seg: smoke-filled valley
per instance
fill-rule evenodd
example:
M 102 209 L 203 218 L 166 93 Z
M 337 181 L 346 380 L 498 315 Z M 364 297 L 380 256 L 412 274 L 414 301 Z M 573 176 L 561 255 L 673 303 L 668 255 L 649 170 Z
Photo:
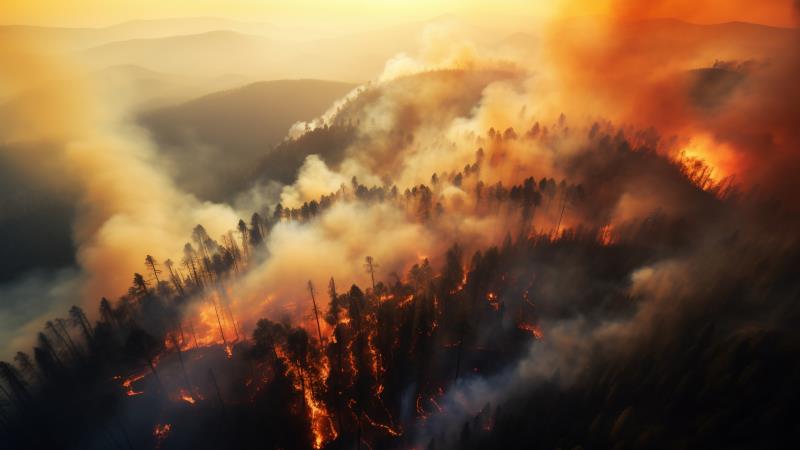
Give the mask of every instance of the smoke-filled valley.
M 97 28 L 0 26 L 0 230 L 4 255 L 0 273 L 0 449 L 210 449 L 779 448 L 797 445 L 800 368 L 798 211 L 800 124 L 799 30 L 778 19 L 800 13 L 796 1 L 761 7 L 743 2 L 644 2 L 620 0 L 604 2 L 558 1 L 547 7 L 497 6 L 509 14 L 493 16 L 482 9 L 429 10 L 461 14 L 397 23 L 346 25 L 300 20 L 157 19 Z M 412 3 L 397 10 L 430 11 Z M 353 14 L 342 5 L 342 24 Z

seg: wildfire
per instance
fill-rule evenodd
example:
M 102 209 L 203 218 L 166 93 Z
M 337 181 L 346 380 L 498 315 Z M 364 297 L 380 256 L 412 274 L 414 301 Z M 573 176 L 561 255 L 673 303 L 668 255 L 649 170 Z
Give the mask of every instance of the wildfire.
M 467 283 L 468 277 L 468 268 L 464 268 L 462 278 L 458 285 L 449 293 L 453 295 L 463 290 Z
M 309 413 L 311 421 L 312 432 L 314 440 L 313 445 L 315 449 L 320 449 L 327 442 L 336 438 L 338 434 L 336 430 L 332 419 L 323 402 L 315 396 L 314 384 L 312 378 L 308 372 L 304 373 L 297 367 L 289 361 L 284 348 L 276 345 L 275 352 L 278 357 L 286 362 L 289 368 L 289 372 L 292 376 L 292 381 L 295 389 L 303 393 L 303 400 L 306 408 Z M 326 377 L 330 369 L 327 360 L 323 360 L 321 374 Z
M 312 431 L 314 436 L 314 448 L 321 449 L 324 443 L 337 437 L 337 433 L 334 426 L 332 419 L 322 403 L 315 399 L 311 389 L 306 389 L 305 402 L 311 414 Z
M 393 436 L 401 436 L 403 431 L 398 431 L 387 425 L 382 424 L 375 421 L 371 418 L 365 413 L 363 413 L 363 416 L 370 425 L 374 427 L 378 428 L 384 431 Z
M 399 306 L 402 307 L 406 306 L 407 305 L 413 301 L 414 297 L 414 295 L 412 294 L 410 294 L 400 301 Z
M 739 171 L 742 164 L 741 156 L 728 146 L 717 142 L 711 137 L 704 135 L 700 135 L 692 138 L 688 145 L 681 150 L 675 158 L 683 173 L 700 188 L 706 190 L 719 190 Z
M 168 437 L 170 433 L 172 428 L 172 424 L 156 424 L 156 425 L 153 431 L 153 435 L 156 440 L 155 448 L 158 449 L 166 438 Z
M 603 245 L 606 246 L 613 244 L 613 227 L 610 223 L 599 229 L 598 235 L 598 242 Z
M 500 304 L 499 299 L 496 293 L 492 292 L 488 292 L 486 297 L 489 304 L 496 312 L 500 309 Z
M 125 389 L 128 396 L 135 396 L 140 395 L 144 393 L 143 391 L 136 391 L 133 386 L 133 384 L 144 378 L 146 375 L 146 373 L 142 373 L 140 374 L 134 375 L 128 378 L 123 381 L 122 385 Z M 119 376 L 114 378 L 119 380 Z
M 186 322 L 180 325 L 182 329 L 179 344 L 181 350 L 188 350 L 192 348 L 203 348 L 218 345 L 228 346 L 240 341 L 241 331 L 231 309 L 230 302 L 220 299 L 223 295 L 212 294 L 195 309 L 188 313 L 185 318 Z M 173 349 L 174 345 L 169 338 L 165 344 L 167 349 Z
M 180 399 L 192 405 L 194 405 L 196 402 L 195 398 L 187 391 L 185 389 L 181 389 L 180 392 Z
M 381 374 L 381 367 L 380 354 L 377 350 L 374 343 L 375 335 L 374 331 L 368 335 L 367 344 L 367 348 L 371 356 L 372 362 L 372 369 L 373 375 L 377 378 L 379 378 Z M 382 386 L 378 386 L 381 390 Z
M 539 340 L 543 339 L 544 336 L 539 326 L 523 322 L 518 325 L 518 328 L 523 331 L 527 332 L 534 336 L 535 339 Z

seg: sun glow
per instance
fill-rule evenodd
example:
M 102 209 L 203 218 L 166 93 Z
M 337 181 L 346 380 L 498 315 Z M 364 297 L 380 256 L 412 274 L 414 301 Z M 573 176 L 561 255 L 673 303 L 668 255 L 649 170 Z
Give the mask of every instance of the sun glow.
M 155 0 L 120 0 L 112 3 L 102 0 L 75 0 L 68 2 L 52 0 L 8 0 L 3 2 L 2 23 L 69 26 L 102 26 L 135 19 L 150 19 L 180 17 L 226 17 L 238 20 L 287 23 L 285 21 L 302 17 L 305 23 L 314 18 L 321 27 L 332 17 L 337 17 L 337 25 L 347 24 L 341 31 L 350 31 L 357 23 L 372 28 L 409 19 L 424 20 L 444 14 L 455 14 L 480 18 L 485 22 L 488 16 L 503 16 L 507 18 L 549 18 L 557 15 L 564 16 L 616 15 L 627 18 L 656 17 L 673 17 L 700 23 L 714 23 L 742 20 L 780 26 L 793 26 L 792 0 L 753 2 L 742 0 L 707 0 L 700 2 L 714 7 L 698 8 L 695 2 L 680 0 L 662 1 L 645 11 L 631 7 L 635 2 L 615 0 L 555 0 L 551 1 L 503 0 L 491 2 L 480 0 L 341 0 L 334 2 L 318 0 L 297 0 L 292 2 L 237 0 L 222 2 L 207 0 L 177 0 L 166 2 Z M 142 16 L 144 10 L 148 16 Z

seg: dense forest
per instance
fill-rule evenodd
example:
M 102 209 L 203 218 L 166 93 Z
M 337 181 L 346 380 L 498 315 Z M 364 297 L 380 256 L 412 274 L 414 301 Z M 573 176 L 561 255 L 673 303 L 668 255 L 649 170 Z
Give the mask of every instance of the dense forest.
M 458 172 L 431 174 L 430 182 L 414 186 L 362 185 L 356 177 L 336 191 L 293 209 L 279 204 L 256 213 L 216 240 L 200 225 L 195 226 L 180 262 L 143 254 L 142 272 L 133 274 L 129 291 L 115 300 L 101 299 L 95 313 L 76 306 L 45 324 L 31 353 L 23 350 L 0 368 L 0 445 L 4 448 L 144 449 L 307 448 L 775 448 L 796 432 L 799 394 L 796 328 L 798 281 L 794 275 L 800 256 L 795 248 L 763 237 L 783 233 L 781 211 L 771 200 L 744 193 L 729 180 L 715 181 L 702 161 L 675 161 L 646 148 L 644 134 L 630 136 L 597 125 L 587 132 L 602 159 L 667 174 L 700 205 L 697 218 L 657 212 L 615 226 L 590 220 L 604 200 L 600 187 L 518 173 L 512 185 L 481 178 L 487 152 L 476 148 L 475 161 Z M 332 277 L 325 287 L 308 282 L 303 316 L 258 317 L 252 330 L 243 326 L 245 311 L 237 309 L 233 287 L 260 259 L 269 258 L 265 243 L 276 226 L 311 223 L 340 202 L 393 207 L 423 227 L 433 228 L 452 212 L 442 193 L 451 186 L 465 191 L 472 201 L 456 207 L 480 217 L 502 217 L 504 241 L 482 248 L 453 240 L 444 254 L 421 258 L 402 273 L 386 273 L 372 256 L 352 261 L 370 277 L 367 286 Z M 646 316 L 654 301 L 635 289 L 642 266 L 685 257 L 689 270 L 704 269 L 679 296 L 659 300 L 662 313 Z M 527 132 L 488 130 L 488 142 L 549 140 L 547 128 L 535 123 Z M 719 221 L 726 225 L 710 244 L 703 233 Z M 581 344 L 563 352 L 565 326 Z M 304 139 L 340 131 L 323 127 Z

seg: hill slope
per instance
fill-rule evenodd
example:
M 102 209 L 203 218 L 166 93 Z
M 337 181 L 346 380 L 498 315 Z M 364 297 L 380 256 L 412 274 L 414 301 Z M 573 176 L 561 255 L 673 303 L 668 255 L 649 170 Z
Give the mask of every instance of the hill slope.
M 219 92 L 198 98 L 179 105 L 152 110 L 141 114 L 139 123 L 149 130 L 172 164 L 179 183 L 203 198 L 220 200 L 246 186 L 248 180 L 243 176 L 270 146 L 282 141 L 292 123 L 302 120 L 309 120 L 321 114 L 337 99 L 349 92 L 355 86 L 345 83 L 316 80 L 281 80 L 258 82 L 236 89 Z

